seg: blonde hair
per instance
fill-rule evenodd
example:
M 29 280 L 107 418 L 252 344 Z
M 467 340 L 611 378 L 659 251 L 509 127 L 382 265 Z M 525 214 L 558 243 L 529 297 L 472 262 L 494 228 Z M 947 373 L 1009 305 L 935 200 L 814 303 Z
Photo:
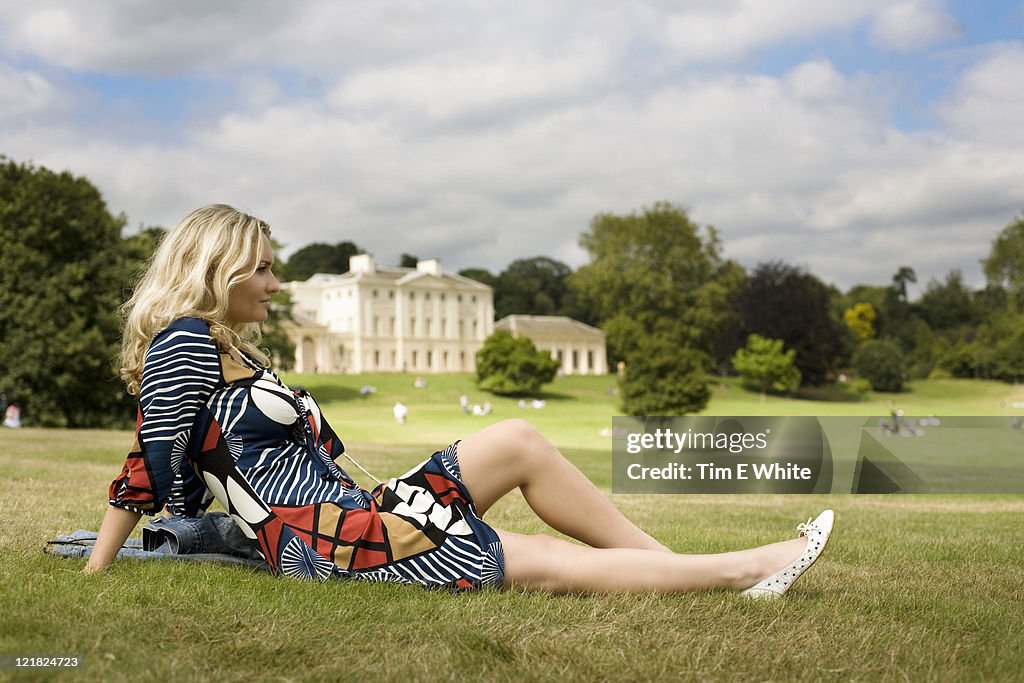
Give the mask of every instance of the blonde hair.
M 211 334 L 223 351 L 234 345 L 242 349 L 266 368 L 270 360 L 256 345 L 261 337 L 260 324 L 251 323 L 229 326 L 226 322 L 229 292 L 234 286 L 256 274 L 261 246 L 261 236 L 270 236 L 270 228 L 265 222 L 225 204 L 214 204 L 191 211 L 163 238 L 152 257 L 132 296 L 121 308 L 124 320 L 120 375 L 130 394 L 139 394 L 145 356 L 153 337 L 176 319 L 187 317 L 201 318 L 209 324 Z

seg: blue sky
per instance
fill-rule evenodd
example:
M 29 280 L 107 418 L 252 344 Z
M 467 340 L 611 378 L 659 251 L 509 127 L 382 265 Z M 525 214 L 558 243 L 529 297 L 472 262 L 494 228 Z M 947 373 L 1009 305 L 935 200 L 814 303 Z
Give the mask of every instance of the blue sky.
M 195 205 L 231 202 L 269 220 L 289 251 L 312 241 L 352 240 L 388 264 L 404 252 L 441 259 L 446 268 L 485 267 L 498 272 L 514 259 L 547 254 L 576 267 L 587 259 L 576 243 L 595 213 L 635 211 L 662 199 L 685 206 L 696 221 L 718 228 L 728 256 L 749 267 L 774 258 L 794 263 L 843 288 L 859 283 L 885 284 L 901 265 L 913 266 L 922 284 L 958 267 L 975 286 L 983 281 L 979 264 L 996 233 L 1024 208 L 1024 2 L 736 0 L 463 3 L 398 1 L 362 3 L 319 0 L 157 4 L 117 0 L 93 3 L 41 0 L 31 3 L 0 2 L 0 154 L 87 176 L 101 189 L 112 211 L 126 213 L 130 225 L 170 225 Z

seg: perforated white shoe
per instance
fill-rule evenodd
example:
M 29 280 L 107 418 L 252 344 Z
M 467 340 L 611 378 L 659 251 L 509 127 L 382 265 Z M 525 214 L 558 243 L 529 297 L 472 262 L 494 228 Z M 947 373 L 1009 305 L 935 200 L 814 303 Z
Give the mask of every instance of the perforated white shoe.
M 830 537 L 834 522 L 834 514 L 832 510 L 825 510 L 815 519 L 798 525 L 799 536 L 808 538 L 807 546 L 802 554 L 791 564 L 748 589 L 744 590 L 741 595 L 756 599 L 776 599 L 782 596 L 792 585 L 818 558 L 824 550 Z

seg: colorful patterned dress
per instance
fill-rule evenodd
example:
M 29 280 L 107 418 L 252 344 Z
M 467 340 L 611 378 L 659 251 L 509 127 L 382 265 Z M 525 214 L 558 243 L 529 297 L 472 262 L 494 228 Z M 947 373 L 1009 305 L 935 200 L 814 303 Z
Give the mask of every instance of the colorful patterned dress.
M 155 336 L 145 358 L 135 444 L 120 475 L 110 486 L 110 504 L 145 514 L 157 513 L 166 505 L 177 514 L 195 515 L 216 499 L 257 545 L 275 573 L 305 578 L 341 578 L 409 583 L 460 590 L 503 585 L 504 563 L 498 535 L 477 516 L 470 494 L 461 481 L 455 443 L 412 470 L 369 491 L 362 489 L 335 463 L 345 448 L 308 392 L 289 390 L 275 374 L 254 364 L 241 365 L 215 343 L 204 320 L 184 317 Z

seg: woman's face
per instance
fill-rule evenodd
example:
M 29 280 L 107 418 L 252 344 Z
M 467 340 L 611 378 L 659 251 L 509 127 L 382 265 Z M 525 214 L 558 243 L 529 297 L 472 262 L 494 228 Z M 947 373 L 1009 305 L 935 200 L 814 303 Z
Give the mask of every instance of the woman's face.
M 230 325 L 265 321 L 268 316 L 271 295 L 279 290 L 279 282 L 272 272 L 274 260 L 270 241 L 265 235 L 261 235 L 260 248 L 256 272 L 250 277 L 234 286 L 229 292 L 226 322 Z

